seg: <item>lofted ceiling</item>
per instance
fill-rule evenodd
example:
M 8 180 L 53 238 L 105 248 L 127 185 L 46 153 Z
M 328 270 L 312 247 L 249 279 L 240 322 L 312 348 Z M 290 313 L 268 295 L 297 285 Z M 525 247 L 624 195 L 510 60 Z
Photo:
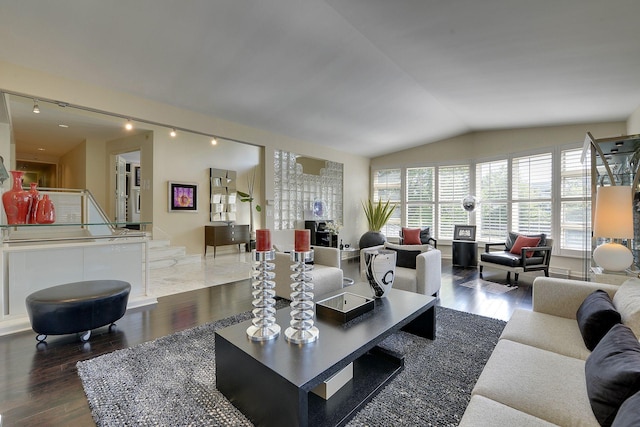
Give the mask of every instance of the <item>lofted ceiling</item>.
M 90 0 L 2 0 L 0 7 L 0 60 L 131 94 L 360 155 L 372 157 L 477 130 L 625 120 L 640 104 L 640 35 L 637 28 L 640 6 L 638 0 L 268 0 L 136 0 L 125 2 Z

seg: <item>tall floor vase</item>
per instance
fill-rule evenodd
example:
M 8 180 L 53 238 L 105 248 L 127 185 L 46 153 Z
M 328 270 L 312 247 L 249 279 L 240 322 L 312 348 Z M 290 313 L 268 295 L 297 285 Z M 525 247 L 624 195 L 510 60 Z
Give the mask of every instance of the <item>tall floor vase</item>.
M 22 185 L 23 171 L 10 171 L 13 182 L 12 188 L 4 193 L 2 197 L 3 204 L 7 218 L 7 222 L 9 225 L 22 224 L 26 224 L 30 208 L 31 198 L 29 191 L 23 190 Z

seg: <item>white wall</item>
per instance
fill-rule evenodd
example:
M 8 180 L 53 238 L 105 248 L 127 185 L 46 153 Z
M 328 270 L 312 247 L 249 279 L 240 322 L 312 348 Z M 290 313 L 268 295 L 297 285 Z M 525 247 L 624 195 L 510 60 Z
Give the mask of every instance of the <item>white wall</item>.
M 7 90 L 37 97 L 64 101 L 69 103 L 209 134 L 214 134 L 264 147 L 264 174 L 261 178 L 260 187 L 264 186 L 264 192 L 259 203 L 264 205 L 267 199 L 273 200 L 273 150 L 281 149 L 307 156 L 344 163 L 344 217 L 349 218 L 341 234 L 345 241 L 356 242 L 366 229 L 366 222 L 359 202 L 369 197 L 369 159 L 360 156 L 356 156 L 303 141 L 186 110 L 123 93 L 48 74 L 0 61 L 0 90 Z M 142 182 L 149 186 L 142 189 L 142 221 L 149 220 L 144 213 L 153 211 L 152 223 L 177 244 L 183 241 L 191 253 L 203 253 L 203 232 L 195 232 L 196 226 L 201 228 L 207 223 L 202 207 L 199 214 L 168 214 L 166 202 L 166 181 L 179 180 L 203 182 L 206 168 L 213 167 L 241 170 L 248 165 L 243 155 L 247 146 L 237 145 L 238 152 L 231 149 L 223 155 L 208 154 L 211 146 L 206 144 L 201 147 L 194 140 L 181 146 L 159 138 L 160 131 L 154 133 L 152 161 L 156 168 L 149 168 L 143 154 Z M 268 216 L 256 219 L 257 224 L 269 226 L 271 220 Z M 256 162 L 263 155 L 259 153 L 247 156 Z M 9 151 L 2 140 L 1 152 Z M 150 191 L 152 196 L 144 197 L 144 191 Z M 186 221 L 197 225 L 185 225 Z M 229 162 L 224 156 L 231 156 Z M 237 162 L 237 168 L 232 162 Z
M 627 134 L 631 135 L 634 134 L 640 134 L 640 105 L 631 115 L 627 121 Z

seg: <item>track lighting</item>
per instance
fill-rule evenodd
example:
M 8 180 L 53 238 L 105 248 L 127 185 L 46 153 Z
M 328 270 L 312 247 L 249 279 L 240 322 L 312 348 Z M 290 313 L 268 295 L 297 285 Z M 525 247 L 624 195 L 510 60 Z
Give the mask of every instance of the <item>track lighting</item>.
M 171 138 L 172 137 L 176 137 L 177 133 L 175 128 L 173 128 L 170 133 Z
M 38 114 L 40 113 L 40 110 L 38 104 L 38 100 L 36 99 L 34 99 L 33 113 Z
M 213 146 L 217 145 L 217 139 L 214 137 L 212 137 L 211 141 L 211 145 L 215 145 Z
M 129 131 L 133 129 L 133 122 L 132 124 L 131 120 L 127 120 L 126 124 L 125 125 L 125 129 Z

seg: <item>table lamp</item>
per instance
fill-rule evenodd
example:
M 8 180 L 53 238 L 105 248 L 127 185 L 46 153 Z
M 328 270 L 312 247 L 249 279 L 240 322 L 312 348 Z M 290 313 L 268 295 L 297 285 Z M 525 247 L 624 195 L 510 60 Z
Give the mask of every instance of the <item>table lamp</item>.
M 629 239 L 634 237 L 634 233 L 632 205 L 632 194 L 630 186 L 610 186 L 597 188 L 596 203 L 594 223 L 594 236 L 609 239 Z M 606 271 L 617 272 L 626 270 L 633 262 L 633 256 L 630 250 L 625 246 L 612 241 L 598 246 L 593 253 L 593 258 L 597 265 L 601 267 Z

